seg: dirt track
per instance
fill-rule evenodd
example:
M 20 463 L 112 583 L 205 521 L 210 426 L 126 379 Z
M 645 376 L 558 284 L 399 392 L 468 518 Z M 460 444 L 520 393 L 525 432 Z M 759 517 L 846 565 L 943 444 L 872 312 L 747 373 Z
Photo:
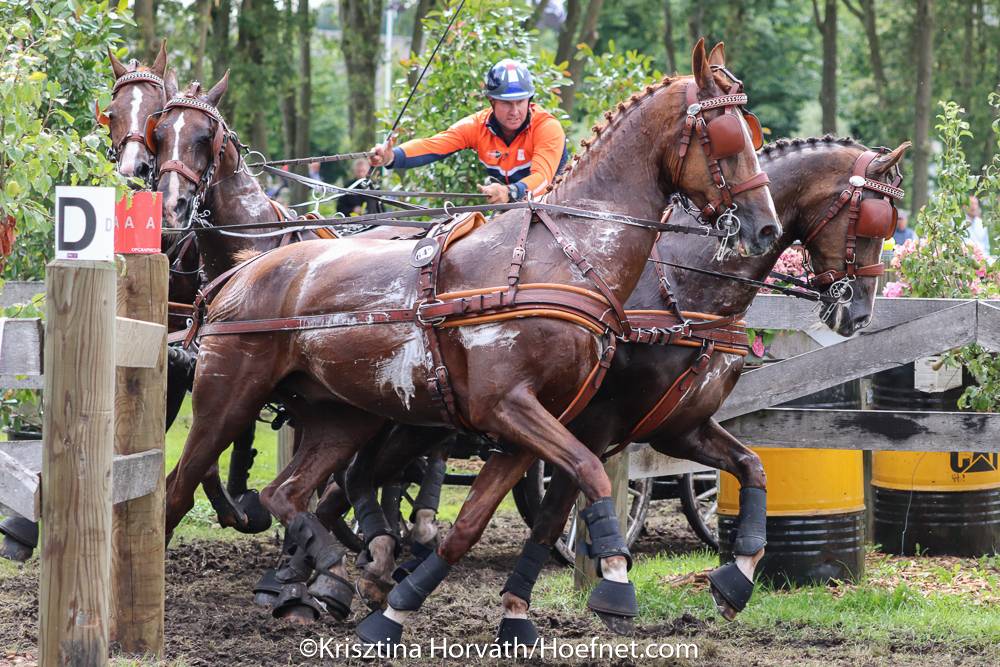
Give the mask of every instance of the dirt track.
M 166 644 L 169 661 L 193 666 L 266 665 L 312 662 L 300 656 L 298 647 L 303 638 L 332 637 L 334 642 L 350 640 L 355 625 L 366 613 L 356 601 L 353 615 L 341 625 L 328 618 L 307 629 L 276 620 L 250 604 L 250 590 L 260 571 L 271 565 L 279 549 L 274 539 L 225 542 L 195 542 L 170 548 L 167 569 Z M 876 655 L 840 635 L 794 628 L 771 636 L 734 633 L 708 608 L 700 618 L 687 615 L 672 621 L 638 625 L 637 642 L 697 642 L 699 659 L 672 663 L 661 659 L 642 661 L 638 664 L 747 665 L 886 665 L 988 664 L 972 656 L 945 656 L 929 647 L 899 647 L 885 655 Z M 404 640 L 427 642 L 431 636 L 459 638 L 463 642 L 490 643 L 499 615 L 499 592 L 526 532 L 519 518 L 507 515 L 498 518 L 469 557 L 457 567 L 425 607 L 426 613 L 407 628 Z M 0 581 L 0 665 L 15 663 L 14 652 L 26 657 L 15 664 L 32 664 L 37 630 L 37 558 L 18 575 Z M 656 503 L 651 509 L 651 520 L 635 551 L 650 553 L 665 548 L 676 553 L 700 547 L 670 503 Z M 533 609 L 533 618 L 543 636 L 589 643 L 592 636 L 611 639 L 610 635 L 594 617 L 574 611 Z M 637 664 L 631 660 L 603 660 L 599 664 Z M 488 658 L 477 664 L 497 664 Z M 449 664 L 470 664 L 467 659 Z M 426 664 L 441 664 L 437 658 Z M 561 664 L 556 659 L 544 664 Z

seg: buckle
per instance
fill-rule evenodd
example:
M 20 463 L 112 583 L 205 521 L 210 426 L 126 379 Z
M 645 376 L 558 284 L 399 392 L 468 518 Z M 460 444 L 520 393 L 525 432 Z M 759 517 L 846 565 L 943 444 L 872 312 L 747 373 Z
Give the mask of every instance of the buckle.
M 865 185 L 865 178 L 859 175 L 852 175 L 849 179 L 849 184 L 854 187 L 861 187 Z
M 703 108 L 701 103 L 694 103 L 688 106 L 687 113 L 688 116 L 695 116 L 701 113 Z
M 424 307 L 429 306 L 443 304 L 444 302 L 439 299 L 435 299 L 432 301 L 426 301 L 417 306 L 415 313 L 415 318 L 420 325 L 427 327 L 432 327 L 437 326 L 446 320 L 446 316 L 443 315 L 438 317 L 429 319 L 424 317 L 421 312 Z
M 516 247 L 513 252 L 512 263 L 522 263 L 525 257 L 526 253 L 525 249 L 522 247 Z

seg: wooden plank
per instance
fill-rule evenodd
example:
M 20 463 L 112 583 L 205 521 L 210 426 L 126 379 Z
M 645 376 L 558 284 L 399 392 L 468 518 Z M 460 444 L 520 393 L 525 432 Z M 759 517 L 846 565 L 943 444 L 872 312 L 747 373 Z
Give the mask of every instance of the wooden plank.
M 45 284 L 41 281 L 5 281 L 0 288 L 0 308 L 5 308 L 14 305 L 30 302 L 34 296 L 45 292 Z
M 713 469 L 698 463 L 661 454 L 645 443 L 634 443 L 628 448 L 627 453 L 629 457 L 629 471 L 630 479 L 641 479 L 653 477 L 676 475 L 713 470 Z
M 770 408 L 728 420 L 722 425 L 735 437 L 756 447 L 770 447 L 887 450 L 941 452 L 1000 451 L 1000 413 L 796 409 L 792 408 Z
M 162 450 L 151 450 L 127 455 L 116 455 L 113 460 L 112 503 L 116 505 L 137 499 L 155 496 L 158 487 L 162 486 L 164 474 L 164 459 Z M 122 533 L 121 514 L 126 508 L 117 508 L 116 512 L 115 535 L 116 539 Z M 155 532 L 156 525 L 148 524 L 144 526 L 146 532 Z M 120 554 L 116 553 L 116 559 L 121 562 Z
M 37 471 L 32 471 L 19 461 L 4 451 L 0 451 L 0 503 L 10 510 L 15 514 L 37 521 L 39 516 L 39 479 Z
M 42 487 L 44 491 L 39 610 L 39 661 L 41 665 L 107 665 L 111 558 L 111 487 L 114 425 L 115 271 L 112 262 L 57 260 L 47 265 L 45 360 Z
M 918 358 L 975 342 L 977 306 L 975 300 L 966 302 L 877 332 L 864 332 L 846 341 L 783 361 L 770 364 L 744 374 L 715 417 L 720 421 L 782 403 L 841 383 L 913 361 Z
M 120 343 L 116 349 L 116 365 L 120 367 L 139 368 L 155 368 L 159 362 L 165 342 L 166 326 L 162 324 L 119 316 L 116 321 L 116 337 Z M 127 257 L 155 257 L 152 255 L 133 255 Z M 129 276 L 124 276 L 122 282 L 127 280 Z
M 42 468 L 42 440 L 14 440 L 12 441 L 0 441 L 0 451 L 15 459 L 29 470 L 39 474 Z
M 0 375 L 23 375 L 40 376 L 42 372 L 42 350 L 43 328 L 41 320 L 37 318 L 17 319 L 0 318 Z
M 979 344 L 988 349 L 995 352 L 1000 352 L 1000 308 L 996 302 L 979 301 L 978 306 L 977 337 Z
M 127 654 L 161 657 L 164 645 L 165 489 L 163 451 L 165 442 L 166 398 L 166 343 L 168 263 L 165 255 L 124 255 L 125 269 L 117 284 L 117 324 L 118 350 L 116 378 L 114 447 L 115 451 L 114 496 L 115 507 L 112 546 L 111 638 Z M 128 350 L 127 360 L 120 352 Z
M 0 389 L 42 389 L 44 386 L 44 379 L 42 375 L 32 376 L 0 375 Z
M 596 562 L 588 556 L 586 546 L 588 539 L 586 524 L 580 513 L 588 504 L 586 497 L 581 492 L 576 500 L 577 524 L 576 560 L 574 570 L 574 586 L 578 591 L 588 588 L 597 581 Z M 603 465 L 611 483 L 612 496 L 615 500 L 615 509 L 622 535 L 626 535 L 630 500 L 628 489 L 629 473 L 629 456 L 614 456 Z
M 784 295 L 760 294 L 753 301 L 746 318 L 748 327 L 771 329 L 804 330 L 816 325 L 818 320 L 814 303 Z M 897 325 L 915 318 L 925 316 L 970 301 L 966 299 L 943 299 L 891 298 L 876 297 L 871 324 L 864 331 L 874 331 Z M 985 303 L 1000 303 L 994 300 Z

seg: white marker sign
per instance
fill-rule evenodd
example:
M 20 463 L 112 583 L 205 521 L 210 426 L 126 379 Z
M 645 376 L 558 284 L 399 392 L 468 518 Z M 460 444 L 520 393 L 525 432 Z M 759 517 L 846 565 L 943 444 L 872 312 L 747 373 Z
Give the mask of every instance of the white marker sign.
M 56 186 L 55 218 L 56 259 L 104 260 L 109 262 L 114 256 L 114 240 L 116 192 L 113 187 Z

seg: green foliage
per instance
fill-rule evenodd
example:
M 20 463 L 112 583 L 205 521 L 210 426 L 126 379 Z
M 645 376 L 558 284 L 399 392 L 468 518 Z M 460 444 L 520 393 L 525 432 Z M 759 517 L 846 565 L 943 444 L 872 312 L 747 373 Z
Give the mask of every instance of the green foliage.
M 95 126 L 92 113 L 95 99 L 106 105 L 110 98 L 110 69 L 104 48 L 118 41 L 117 32 L 130 20 L 124 15 L 125 1 L 109 8 L 108 2 L 90 3 L 22 0 L 0 3 L 0 105 L 4 109 L 0 124 L 0 215 L 15 217 L 18 234 L 14 250 L 6 265 L 5 278 L 26 280 L 43 278 L 45 264 L 53 253 L 52 218 L 54 188 L 56 184 L 121 186 L 126 185 L 105 156 L 109 141 L 107 133 Z
M 485 75 L 491 65 L 504 58 L 520 59 L 531 71 L 536 89 L 535 104 L 560 118 L 565 126 L 568 122 L 558 105 L 558 89 L 568 83 L 562 65 L 557 65 L 551 52 L 538 47 L 538 33 L 534 30 L 524 30 L 522 24 L 530 14 L 524 6 L 482 2 L 475 6 L 468 3 L 438 53 L 400 123 L 399 142 L 412 138 L 432 135 L 468 115 L 486 107 L 488 103 L 482 92 Z M 473 151 L 464 151 L 437 163 L 417 169 L 391 173 L 404 187 L 448 191 L 471 191 L 484 179 L 483 171 Z M 421 69 L 451 17 L 455 7 L 453 3 L 447 10 L 430 12 L 424 21 L 426 45 L 423 53 L 413 56 L 404 63 L 408 69 Z M 382 111 L 382 139 L 411 90 L 408 82 L 401 78 L 393 88 L 398 96 L 391 108 Z
M 648 85 L 657 83 L 662 80 L 664 74 L 654 67 L 654 59 L 650 56 L 634 50 L 618 51 L 614 40 L 610 40 L 607 45 L 607 50 L 599 55 L 585 44 L 580 44 L 578 52 L 575 57 L 586 61 L 585 68 L 586 75 L 581 83 L 576 106 L 582 113 L 584 125 L 588 126 L 599 121 L 602 113 L 613 108 L 617 104 Z

